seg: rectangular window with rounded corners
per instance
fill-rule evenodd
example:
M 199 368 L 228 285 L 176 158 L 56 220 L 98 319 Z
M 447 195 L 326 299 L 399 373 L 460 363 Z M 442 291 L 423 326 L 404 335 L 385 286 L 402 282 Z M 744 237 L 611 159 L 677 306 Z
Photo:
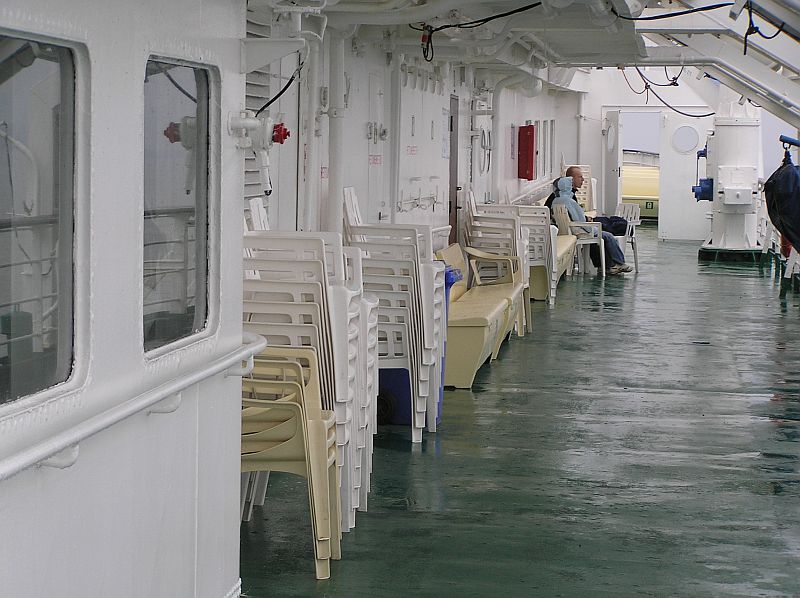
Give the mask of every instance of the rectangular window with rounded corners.
M 73 369 L 73 291 L 74 117 L 75 75 L 72 50 L 54 44 L 0 34 L 0 405 L 66 381 Z
M 151 58 L 147 64 L 144 85 L 144 223 L 143 256 L 143 322 L 145 351 L 152 350 L 205 329 L 208 315 L 208 213 L 209 75 L 206 69 Z

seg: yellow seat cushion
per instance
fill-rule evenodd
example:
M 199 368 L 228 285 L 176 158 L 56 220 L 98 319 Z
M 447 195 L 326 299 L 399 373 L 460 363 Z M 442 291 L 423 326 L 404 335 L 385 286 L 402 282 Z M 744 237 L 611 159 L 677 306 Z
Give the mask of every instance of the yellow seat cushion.
M 448 318 L 448 326 L 459 327 L 475 326 L 476 327 L 489 327 L 503 319 L 507 304 L 505 299 L 486 302 L 479 302 L 464 300 L 451 303 L 449 307 Z
M 492 284 L 477 286 L 469 290 L 462 298 L 462 300 L 469 299 L 475 301 L 495 301 L 503 299 L 512 300 L 523 291 L 523 284 L 508 284 Z

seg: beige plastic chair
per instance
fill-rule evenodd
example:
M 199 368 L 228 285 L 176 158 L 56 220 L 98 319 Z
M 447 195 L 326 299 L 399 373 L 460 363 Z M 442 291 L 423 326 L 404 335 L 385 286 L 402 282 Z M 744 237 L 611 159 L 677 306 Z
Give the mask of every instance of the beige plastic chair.
M 335 422 L 333 413 L 319 410 L 319 402 L 304 399 L 304 385 L 299 381 L 262 380 L 255 378 L 244 378 L 243 383 L 241 449 L 241 468 L 243 472 L 262 471 L 282 471 L 307 478 L 314 544 L 316 575 L 318 579 L 330 578 L 330 558 L 341 558 L 339 521 L 340 517 Z M 280 370 L 302 378 L 302 370 L 287 364 L 267 364 L 262 362 L 256 369 L 267 375 L 277 375 Z
M 562 204 L 553 204 L 553 215 L 559 230 L 559 234 L 571 234 L 577 236 L 576 245 L 578 252 L 578 272 L 588 270 L 589 257 L 588 252 L 590 245 L 596 244 L 599 249 L 601 264 L 598 275 L 605 276 L 606 269 L 605 260 L 604 241 L 602 235 L 602 225 L 598 222 L 577 222 L 571 221 L 566 207 Z M 587 228 L 593 229 L 588 233 Z

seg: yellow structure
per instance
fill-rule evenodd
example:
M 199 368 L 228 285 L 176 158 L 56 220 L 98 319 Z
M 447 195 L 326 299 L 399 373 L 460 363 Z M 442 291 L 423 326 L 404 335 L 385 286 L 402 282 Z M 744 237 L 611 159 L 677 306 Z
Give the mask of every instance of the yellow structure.
M 640 205 L 640 214 L 642 218 L 657 218 L 659 202 L 659 184 L 660 170 L 658 166 L 626 165 L 622 166 L 622 203 L 634 203 Z
M 472 257 L 470 261 L 473 272 L 478 272 L 477 263 L 483 261 L 491 261 L 508 269 L 506 276 L 490 282 L 483 282 L 478 275 L 474 276 L 474 287 L 468 288 L 466 263 L 460 245 L 454 244 L 437 253 L 437 258 L 463 273 L 464 278 L 450 287 L 447 342 L 444 385 L 470 389 L 477 371 L 488 358 L 495 359 L 502 343 L 516 325 L 519 334 L 524 334 L 524 313 L 523 302 L 523 287 L 519 258 L 506 256 L 497 256 L 468 248 L 464 250 Z

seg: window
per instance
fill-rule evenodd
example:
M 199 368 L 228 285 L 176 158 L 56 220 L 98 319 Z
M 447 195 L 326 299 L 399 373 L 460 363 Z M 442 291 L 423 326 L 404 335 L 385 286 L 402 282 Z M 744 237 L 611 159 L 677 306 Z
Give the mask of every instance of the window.
M 73 367 L 73 186 L 74 102 L 74 69 L 71 51 L 66 48 L 42 42 L 0 35 L 0 405 L 68 380 Z
M 157 60 L 148 60 L 144 85 L 144 228 L 143 251 L 143 309 L 144 347 L 147 352 L 200 331 L 206 326 L 208 287 L 208 117 L 209 91 L 208 72 L 204 69 Z

